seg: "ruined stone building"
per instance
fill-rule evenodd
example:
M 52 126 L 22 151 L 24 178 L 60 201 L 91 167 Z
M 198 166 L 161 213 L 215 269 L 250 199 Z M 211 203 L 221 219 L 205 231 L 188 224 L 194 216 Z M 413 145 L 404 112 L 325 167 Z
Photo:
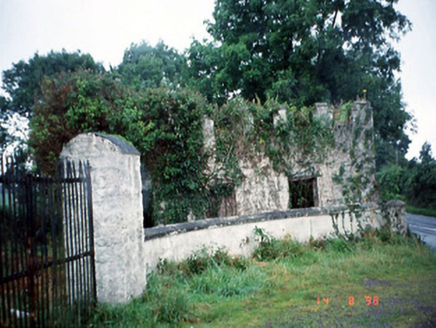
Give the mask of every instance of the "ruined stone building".
M 292 162 L 293 172 L 281 173 L 274 171 L 269 159 L 261 154 L 255 164 L 245 158 L 239 158 L 239 166 L 242 172 L 242 182 L 235 190 L 232 195 L 224 199 L 221 204 L 218 213 L 220 217 L 231 216 L 237 216 L 262 212 L 280 211 L 292 208 L 325 207 L 344 204 L 374 202 L 378 199 L 374 191 L 375 179 L 375 166 L 373 140 L 373 120 L 371 108 L 369 102 L 359 101 L 354 103 L 346 118 L 339 118 L 334 109 L 323 103 L 317 103 L 313 115 L 325 121 L 332 130 L 334 137 L 334 146 L 327 148 L 322 159 L 312 158 L 302 158 L 296 148 L 294 157 L 288 159 Z M 205 147 L 211 148 L 215 147 L 214 123 L 211 119 L 206 119 L 203 126 L 205 139 Z M 283 109 L 274 116 L 274 125 L 280 124 L 280 120 L 286 120 L 286 113 Z M 213 160 L 210 165 L 214 165 Z

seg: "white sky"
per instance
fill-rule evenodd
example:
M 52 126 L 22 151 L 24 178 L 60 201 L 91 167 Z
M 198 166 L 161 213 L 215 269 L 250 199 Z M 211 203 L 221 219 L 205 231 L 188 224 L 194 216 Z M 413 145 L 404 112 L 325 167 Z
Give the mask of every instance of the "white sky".
M 0 71 L 11 68 L 13 62 L 30 59 L 37 50 L 41 54 L 45 54 L 52 50 L 59 51 L 63 48 L 70 52 L 80 49 L 82 53 L 90 53 L 96 61 L 102 62 L 106 67 L 118 65 L 121 61 L 124 51 L 131 44 L 145 40 L 154 45 L 160 39 L 170 46 L 182 51 L 190 45 L 193 36 L 199 40 L 208 37 L 203 21 L 212 18 L 214 0 L 41 0 L 0 0 Z M 413 22 L 413 31 L 406 35 L 397 47 L 402 53 L 402 67 L 401 79 L 403 84 L 404 100 L 417 119 L 418 133 L 410 136 L 412 140 L 407 158 L 418 157 L 422 145 L 426 140 L 432 144 L 433 154 L 436 155 L 436 101 L 432 101 L 432 96 L 436 94 L 436 0 L 400 0 L 397 8 Z

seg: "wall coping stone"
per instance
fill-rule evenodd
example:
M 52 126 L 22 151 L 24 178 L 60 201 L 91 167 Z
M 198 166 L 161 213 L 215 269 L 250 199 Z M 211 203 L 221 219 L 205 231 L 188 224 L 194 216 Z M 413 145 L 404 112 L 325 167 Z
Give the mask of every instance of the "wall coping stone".
M 127 154 L 136 155 L 140 156 L 140 152 L 133 146 L 128 143 L 124 140 L 116 136 L 99 133 L 91 132 L 93 133 L 87 133 L 87 135 L 92 135 L 100 137 L 106 139 L 110 141 L 119 148 L 120 152 L 123 154 Z
M 329 215 L 347 211 L 354 211 L 354 209 L 360 208 L 365 210 L 370 209 L 375 209 L 374 204 L 367 203 L 362 205 L 356 204 L 349 206 L 333 206 L 320 208 L 319 207 L 296 209 L 292 209 L 284 211 L 280 211 L 257 213 L 248 215 L 229 217 L 223 217 L 213 218 L 189 222 L 186 222 L 148 228 L 144 229 L 144 241 L 150 240 L 163 237 L 167 235 L 171 235 L 212 228 L 215 227 L 220 227 L 267 221 L 277 220 L 291 218 L 297 218 L 311 216 Z
M 405 202 L 404 202 L 400 200 L 390 200 L 385 203 L 385 205 L 388 207 L 405 207 Z

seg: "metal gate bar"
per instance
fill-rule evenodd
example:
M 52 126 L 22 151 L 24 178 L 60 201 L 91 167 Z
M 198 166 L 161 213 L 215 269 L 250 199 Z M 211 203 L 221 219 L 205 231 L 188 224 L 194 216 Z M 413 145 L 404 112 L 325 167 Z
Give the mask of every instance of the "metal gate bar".
M 0 327 L 11 327 L 80 326 L 89 313 L 89 308 L 96 304 L 96 295 L 91 182 L 89 164 L 62 162 L 57 162 L 55 174 L 51 176 L 43 174 L 39 166 L 31 173 L 24 168 L 24 162 L 17 156 L 6 157 L 2 154 L 0 160 L 0 182 L 1 186 L 0 203 Z

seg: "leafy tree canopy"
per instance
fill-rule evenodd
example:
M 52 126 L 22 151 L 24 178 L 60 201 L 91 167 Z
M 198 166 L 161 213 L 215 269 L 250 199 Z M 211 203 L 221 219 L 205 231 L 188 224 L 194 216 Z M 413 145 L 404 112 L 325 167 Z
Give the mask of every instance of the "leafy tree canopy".
M 139 88 L 164 86 L 169 87 L 176 87 L 181 84 L 183 72 L 185 72 L 186 61 L 184 56 L 180 54 L 174 49 L 167 46 L 161 40 L 154 48 L 145 41 L 139 44 L 133 44 L 125 51 L 122 63 L 118 67 L 118 72 L 121 76 L 123 83 L 131 85 L 138 89 Z
M 83 54 L 79 51 L 74 53 L 69 53 L 64 50 L 57 52 L 52 51 L 46 55 L 40 55 L 37 53 L 27 62 L 23 61 L 13 64 L 12 68 L 3 72 L 3 84 L 2 88 L 7 94 L 10 100 L 6 103 L 0 103 L 2 109 L 4 109 L 6 104 L 8 109 L 21 115 L 28 114 L 32 114 L 35 98 L 41 97 L 41 84 L 45 76 L 52 76 L 61 72 L 75 71 L 79 69 L 87 69 L 98 72 L 104 71 L 103 65 L 95 62 L 90 54 Z
M 332 1 L 318 0 L 239 0 L 217 0 L 213 15 L 214 21 L 208 23 L 208 30 L 214 42 L 193 41 L 188 54 L 189 71 L 192 78 L 190 83 L 200 90 L 209 100 L 221 105 L 235 92 L 250 100 L 258 97 L 264 102 L 269 97 L 277 97 L 279 101 L 292 101 L 308 105 L 321 101 L 336 103 L 353 100 L 359 95 L 371 101 L 374 111 L 374 120 L 377 144 L 381 147 L 397 149 L 404 155 L 410 141 L 403 131 L 404 126 L 411 117 L 405 110 L 401 98 L 401 84 L 395 78 L 394 73 L 400 69 L 400 55 L 390 44 L 412 26 L 405 16 L 395 10 L 394 5 L 397 1 L 366 0 L 358 1 L 336 0 Z M 380 155 L 377 160 L 381 166 L 387 160 Z
M 388 165 L 382 168 L 378 174 L 378 180 L 381 190 L 382 198 L 386 200 L 394 198 L 398 198 L 406 200 L 408 204 L 423 208 L 433 209 L 436 210 L 436 161 L 432 156 L 431 146 L 428 142 L 424 143 L 420 152 L 419 161 L 415 158 L 407 162 L 400 162 L 399 165 Z
M 154 201 L 155 206 L 153 216 L 156 223 L 169 223 L 186 218 L 190 210 L 198 217 L 205 214 L 208 203 L 206 197 L 201 197 L 204 193 L 205 178 L 203 172 L 206 166 L 206 159 L 202 151 L 203 144 L 202 121 L 205 114 L 210 113 L 210 106 L 200 94 L 186 90 L 172 90 L 168 88 L 151 88 L 136 90 L 130 86 L 122 84 L 118 78 L 110 73 L 98 74 L 88 71 L 70 72 L 44 79 L 41 88 L 42 96 L 35 106 L 35 113 L 31 119 L 31 131 L 29 143 L 33 155 L 40 159 L 42 170 L 53 173 L 54 162 L 67 142 L 80 133 L 93 132 L 103 132 L 122 136 L 134 145 L 141 153 L 143 162 L 150 171 L 153 179 Z M 164 213 L 159 207 L 163 200 L 167 202 Z
M 431 165 L 429 164 L 431 163 L 435 163 L 435 159 L 432 157 L 432 153 L 431 146 L 428 142 L 425 142 L 422 147 L 420 153 L 420 157 L 421 163 L 425 166 Z

